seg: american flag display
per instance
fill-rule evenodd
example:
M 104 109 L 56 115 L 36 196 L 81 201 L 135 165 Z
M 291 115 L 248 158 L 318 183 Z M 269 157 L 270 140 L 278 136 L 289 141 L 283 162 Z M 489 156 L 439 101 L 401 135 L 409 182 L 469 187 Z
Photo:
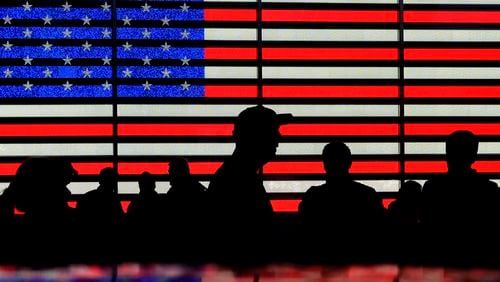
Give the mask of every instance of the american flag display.
M 5 0 L 0 3 L 0 180 L 7 185 L 20 162 L 27 156 L 48 155 L 69 158 L 80 173 L 79 180 L 69 185 L 74 195 L 78 195 L 96 187 L 96 175 L 104 166 L 117 166 L 121 178 L 119 192 L 126 198 L 138 192 L 137 177 L 143 170 L 158 175 L 157 189 L 161 194 L 168 189 L 167 163 L 174 156 L 187 156 L 193 172 L 204 184 L 233 149 L 231 135 L 233 118 L 246 107 L 261 103 L 281 113 L 293 113 L 293 122 L 280 128 L 283 137 L 276 160 L 264 166 L 265 185 L 272 197 L 275 211 L 295 211 L 301 195 L 310 186 L 323 182 L 321 150 L 332 139 L 344 141 L 351 148 L 354 159 L 351 171 L 357 180 L 372 186 L 385 197 L 391 198 L 405 179 L 425 180 L 433 174 L 445 171 L 444 137 L 456 129 L 469 129 L 480 136 L 480 158 L 475 167 L 495 179 L 500 177 L 500 64 L 500 1 L 474 0 L 226 0 L 182 1 L 148 0 L 83 1 Z

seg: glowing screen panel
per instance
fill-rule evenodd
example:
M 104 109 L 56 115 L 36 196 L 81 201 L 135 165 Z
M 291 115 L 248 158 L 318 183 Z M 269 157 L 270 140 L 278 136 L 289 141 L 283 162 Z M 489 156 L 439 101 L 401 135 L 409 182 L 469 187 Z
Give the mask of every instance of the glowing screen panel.
M 456 129 L 470 129 L 481 137 L 480 158 L 476 165 L 478 170 L 499 179 L 500 93 L 500 1 L 323 0 L 159 1 L 31 1 L 9 0 L 0 2 L 0 182 L 7 183 L 24 157 L 43 155 L 58 156 L 70 159 L 81 174 L 79 180 L 69 186 L 76 196 L 94 188 L 99 170 L 106 166 L 116 166 L 121 176 L 120 192 L 125 198 L 138 192 L 137 176 L 145 170 L 158 175 L 158 192 L 168 190 L 167 163 L 173 156 L 188 157 L 193 172 L 204 184 L 233 149 L 232 120 L 245 107 L 261 103 L 280 112 L 291 112 L 296 119 L 281 128 L 283 139 L 276 159 L 264 167 L 265 184 L 279 210 L 293 210 L 301 194 L 309 187 L 324 181 L 320 155 L 323 146 L 333 138 L 346 142 L 352 150 L 354 161 L 351 171 L 356 179 L 372 186 L 385 196 L 392 196 L 404 179 L 426 179 L 434 173 L 445 171 L 443 138 Z

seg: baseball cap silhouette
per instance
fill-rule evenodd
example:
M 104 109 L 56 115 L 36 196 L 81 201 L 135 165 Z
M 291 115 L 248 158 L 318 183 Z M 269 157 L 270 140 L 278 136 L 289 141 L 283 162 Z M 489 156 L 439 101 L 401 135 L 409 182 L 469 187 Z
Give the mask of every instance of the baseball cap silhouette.
M 282 114 L 278 114 L 273 110 L 269 108 L 265 107 L 261 105 L 256 106 L 248 107 L 241 112 L 236 119 L 234 125 L 234 135 L 238 136 L 242 134 L 257 134 L 269 132 L 271 130 L 278 130 L 281 125 L 286 124 L 290 122 L 293 116 L 289 113 Z

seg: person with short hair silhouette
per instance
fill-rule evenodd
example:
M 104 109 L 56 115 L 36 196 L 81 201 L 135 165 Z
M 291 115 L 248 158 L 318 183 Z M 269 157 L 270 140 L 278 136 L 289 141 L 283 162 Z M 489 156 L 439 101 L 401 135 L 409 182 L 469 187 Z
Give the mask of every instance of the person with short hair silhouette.
M 351 151 L 347 145 L 339 141 L 332 141 L 324 146 L 322 153 L 323 164 L 326 175 L 326 182 L 322 185 L 310 187 L 304 194 L 299 206 L 299 217 L 303 234 L 305 239 L 304 246 L 308 256 L 312 258 L 321 260 L 350 259 L 362 260 L 377 257 L 376 246 L 382 242 L 376 240 L 383 237 L 380 233 L 384 229 L 385 211 L 381 198 L 373 188 L 354 180 L 349 171 L 352 164 Z
M 422 199 L 421 192 L 422 194 L 422 185 L 414 180 L 408 180 L 402 184 L 397 193 L 396 199 L 390 203 L 387 209 L 388 220 L 390 224 L 400 227 L 415 227 L 420 224 L 421 219 Z
M 127 209 L 126 217 L 129 223 L 136 227 L 150 228 L 159 224 L 160 212 L 161 212 L 160 205 L 161 207 L 160 196 L 156 190 L 156 182 L 153 175 L 146 171 L 141 173 L 138 180 L 139 193 L 136 197 L 132 199 Z
M 124 239 L 122 235 L 126 218 L 118 196 L 118 174 L 115 168 L 110 167 L 102 168 L 99 174 L 99 183 L 98 187 L 85 193 L 77 202 L 76 210 L 80 234 L 88 243 L 80 245 L 80 251 L 85 262 L 96 263 L 106 263 L 119 257 L 118 251 L 120 251 L 120 241 Z
M 445 145 L 446 149 L 446 156 L 447 172 L 433 177 L 424 183 L 422 191 L 423 204 L 422 217 L 422 223 L 425 229 L 430 249 L 435 250 L 442 250 L 442 258 L 454 260 L 463 259 L 467 256 L 473 257 L 473 253 L 482 257 L 477 251 L 481 249 L 492 249 L 491 243 L 498 234 L 495 230 L 499 220 L 498 185 L 471 167 L 478 158 L 479 139 L 473 132 L 466 130 L 457 130 L 447 136 Z M 459 250 L 450 241 L 450 236 L 461 242 Z M 478 247 L 480 242 L 482 247 Z
M 422 238 L 421 229 L 422 193 L 422 186 L 419 182 L 412 180 L 408 180 L 402 184 L 397 193 L 395 200 L 389 204 L 387 209 L 388 231 L 391 237 L 390 244 L 387 249 L 395 256 L 393 259 L 399 262 L 411 262 L 418 263 L 422 256 L 421 251 Z
M 244 109 L 235 120 L 233 131 L 233 136 L 235 143 L 235 148 L 231 156 L 227 158 L 217 170 L 208 187 L 208 203 L 209 221 L 212 227 L 212 246 L 215 254 L 227 255 L 233 260 L 237 258 L 244 259 L 249 259 L 253 257 L 266 258 L 264 253 L 267 249 L 266 244 L 271 244 L 275 230 L 275 215 L 268 195 L 263 184 L 262 176 L 259 172 L 265 164 L 276 157 L 276 152 L 281 136 L 279 130 L 281 125 L 291 119 L 291 114 L 278 114 L 272 109 L 259 105 Z
M 201 250 L 205 242 L 200 238 L 200 234 L 206 229 L 205 221 L 206 188 L 203 184 L 199 182 L 191 172 L 188 160 L 184 157 L 178 156 L 170 160 L 168 164 L 168 175 L 170 187 L 163 199 L 163 209 L 164 221 L 170 231 L 168 236 L 170 243 L 168 244 L 169 252 L 179 260 L 186 262 L 194 262 L 194 260 L 200 260 L 204 254 Z
M 66 186 L 73 180 L 76 172 L 70 162 L 56 158 L 44 157 L 30 157 L 22 162 L 18 168 L 15 176 L 8 189 L 10 200 L 23 215 L 16 219 L 15 227 L 5 231 L 1 234 L 10 238 L 9 245 L 5 246 L 2 251 L 4 257 L 11 255 L 20 262 L 37 265 L 49 265 L 62 263 L 72 258 L 73 253 L 63 251 L 76 234 L 73 229 L 74 225 L 74 209 L 68 206 L 68 202 L 71 192 Z

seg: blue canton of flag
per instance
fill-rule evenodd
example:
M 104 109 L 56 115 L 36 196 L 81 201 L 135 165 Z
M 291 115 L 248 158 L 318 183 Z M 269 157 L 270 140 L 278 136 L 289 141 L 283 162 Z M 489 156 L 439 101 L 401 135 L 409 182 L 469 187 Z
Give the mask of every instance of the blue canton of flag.
M 30 98 L 43 97 L 112 97 L 112 81 L 113 75 L 111 59 L 113 55 L 112 38 L 112 18 L 111 5 L 105 1 L 89 1 L 83 6 L 78 6 L 68 2 L 50 2 L 44 3 L 36 2 L 2 1 L 0 8 L 0 75 L 3 85 L 0 89 L 0 97 Z

